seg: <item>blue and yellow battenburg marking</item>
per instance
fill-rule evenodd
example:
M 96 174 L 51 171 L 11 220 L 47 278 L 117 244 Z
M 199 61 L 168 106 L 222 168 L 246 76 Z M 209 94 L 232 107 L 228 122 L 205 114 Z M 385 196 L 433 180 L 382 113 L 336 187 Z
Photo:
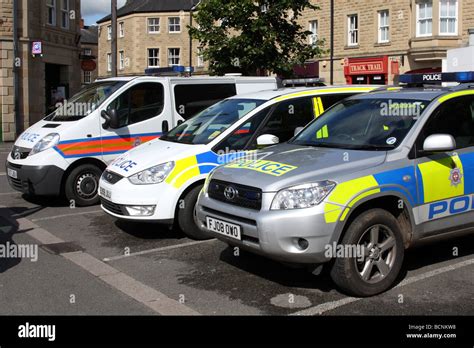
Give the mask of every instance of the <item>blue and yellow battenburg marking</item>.
M 423 215 L 418 218 L 419 223 L 456 214 L 463 213 L 474 209 L 474 179 L 470 175 L 466 178 L 465 173 L 474 172 L 474 153 L 468 153 L 444 158 L 419 164 L 415 167 L 407 167 L 351 180 L 337 185 L 333 192 L 328 196 L 324 209 L 326 223 L 334 223 L 338 221 L 344 221 L 353 207 L 360 201 L 369 196 L 389 191 L 399 193 L 400 197 L 404 197 L 411 206 L 418 209 L 418 213 Z
M 325 219 L 326 223 L 334 223 L 338 221 L 345 221 L 351 209 L 359 202 L 363 199 L 372 195 L 390 191 L 400 193 L 401 197 L 406 197 L 411 206 L 416 206 L 418 202 L 417 187 L 414 167 L 403 168 L 362 177 L 338 184 L 334 190 L 327 198 L 324 210 Z
M 176 161 L 175 166 L 173 170 L 168 177 L 165 182 L 172 185 L 176 188 L 180 188 L 188 181 L 196 177 L 209 174 L 216 167 L 248 156 L 249 152 L 238 152 L 236 153 L 219 155 L 211 151 L 200 154 L 191 156 L 190 156 L 180 160 Z
M 146 133 L 144 134 L 137 134 L 120 136 L 116 136 L 93 138 L 77 139 L 60 142 L 54 149 L 64 158 L 78 158 L 96 156 L 121 154 L 139 145 L 160 137 L 163 133 Z

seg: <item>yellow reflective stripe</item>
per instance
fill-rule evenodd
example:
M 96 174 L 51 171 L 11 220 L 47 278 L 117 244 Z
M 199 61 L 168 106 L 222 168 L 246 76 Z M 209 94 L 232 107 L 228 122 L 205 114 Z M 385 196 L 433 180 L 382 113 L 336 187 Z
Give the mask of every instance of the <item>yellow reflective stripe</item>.
M 404 89 L 401 87 L 391 87 L 387 88 L 387 91 L 398 91 Z
M 278 102 L 286 100 L 299 97 L 319 95 L 320 94 L 327 94 L 331 93 L 332 94 L 358 92 L 362 93 L 363 92 L 369 92 L 374 90 L 374 87 L 350 87 L 346 88 L 335 88 L 321 89 L 305 91 L 281 96 L 274 99 Z
M 459 97 L 471 95 L 474 95 L 474 91 L 470 90 L 472 91 L 465 91 L 455 92 L 445 96 L 441 97 L 439 100 L 440 103 L 443 103 L 454 98 Z
M 187 158 L 176 161 L 175 167 L 168 177 L 165 182 L 169 184 L 173 183 L 176 178 L 178 178 L 177 182 L 173 184 L 176 187 L 180 187 L 186 180 L 200 174 L 199 169 L 197 166 L 198 164 L 196 156 L 192 156 Z M 191 170 L 187 170 L 191 168 Z
M 319 100 L 322 98 L 318 97 L 314 97 L 316 98 L 313 98 L 313 104 L 314 114 L 314 118 L 318 118 L 322 113 L 322 111 L 320 109 L 320 105 L 318 101 L 319 98 Z
M 453 184 L 450 179 L 452 170 L 457 167 L 464 174 L 462 162 L 458 156 L 454 156 L 452 157 L 447 157 L 437 160 L 419 164 L 418 167 L 421 173 L 424 195 L 424 202 L 428 203 L 464 195 L 464 175 L 461 178 L 461 182 L 457 185 Z
M 200 175 L 200 171 L 198 166 L 194 166 L 196 167 L 190 168 L 180 174 L 175 181 L 173 185 L 175 188 L 179 188 L 183 185 L 189 180 L 195 177 Z
M 317 139 L 321 139 L 330 137 L 329 136 L 328 127 L 326 124 L 324 127 L 317 131 Z
M 342 209 L 340 206 L 328 203 L 326 203 L 324 209 L 324 215 L 326 223 L 336 223 L 341 213 Z
M 341 216 L 340 221 L 344 221 L 347 217 L 350 210 L 355 204 L 364 198 L 381 192 L 378 182 L 375 180 L 374 176 L 366 176 L 339 184 L 336 187 L 327 199 L 327 202 L 325 208 L 325 219 L 327 223 L 331 223 L 336 222 L 343 208 L 341 207 L 346 207 Z M 335 211 L 333 210 L 339 207 L 339 210 Z
M 343 206 L 347 206 L 350 200 L 352 199 L 361 192 L 374 188 L 378 187 L 378 183 L 373 176 L 367 176 L 345 182 L 337 185 L 335 189 L 331 194 L 328 199 L 329 202 L 335 203 Z M 380 189 L 375 189 L 374 192 L 375 194 L 375 191 L 380 192 Z
M 340 221 L 344 221 L 346 219 L 348 214 L 350 210 L 350 208 L 346 208 L 343 213 L 341 217 Z

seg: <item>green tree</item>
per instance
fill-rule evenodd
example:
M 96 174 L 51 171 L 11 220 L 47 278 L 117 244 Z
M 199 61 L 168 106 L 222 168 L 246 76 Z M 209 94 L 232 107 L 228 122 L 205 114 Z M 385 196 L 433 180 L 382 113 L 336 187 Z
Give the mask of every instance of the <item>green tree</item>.
M 300 65 L 309 59 L 320 56 L 324 52 L 321 48 L 323 42 L 319 41 L 314 45 L 308 45 L 308 37 L 311 33 L 304 28 L 298 23 L 298 19 L 305 9 L 319 10 L 317 6 L 311 4 L 310 0 L 202 0 L 194 15 L 197 25 L 189 29 L 192 37 L 200 41 L 204 59 L 209 62 L 211 72 L 218 75 L 233 72 L 239 72 L 245 75 L 260 75 L 266 72 L 272 72 L 284 77 L 291 77 L 294 65 Z

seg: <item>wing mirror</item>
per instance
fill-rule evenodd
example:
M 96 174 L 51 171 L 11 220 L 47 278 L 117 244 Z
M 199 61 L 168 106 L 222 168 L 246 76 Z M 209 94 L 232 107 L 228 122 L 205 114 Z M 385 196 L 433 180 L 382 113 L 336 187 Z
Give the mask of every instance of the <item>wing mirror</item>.
M 274 145 L 279 143 L 280 141 L 278 137 L 270 134 L 266 134 L 259 136 L 257 139 L 257 145 L 260 146 L 269 146 Z
M 294 132 L 294 136 L 296 136 L 305 128 L 303 127 L 297 127 Z
M 454 151 L 456 148 L 456 142 L 452 135 L 446 134 L 435 134 L 426 138 L 423 145 L 423 152 L 443 152 Z
M 103 110 L 101 113 L 101 117 L 105 119 L 105 121 L 102 126 L 104 130 L 105 129 L 111 128 L 112 129 L 116 129 L 120 128 L 120 124 L 117 111 L 115 109 L 111 109 L 109 110 Z

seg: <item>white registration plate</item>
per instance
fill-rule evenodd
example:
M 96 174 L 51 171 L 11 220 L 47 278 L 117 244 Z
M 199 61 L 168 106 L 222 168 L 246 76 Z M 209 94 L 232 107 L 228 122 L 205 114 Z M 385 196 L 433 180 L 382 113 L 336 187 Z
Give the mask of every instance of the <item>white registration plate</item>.
M 112 197 L 112 193 L 111 191 L 101 187 L 100 190 L 100 196 L 104 197 L 105 198 L 110 200 Z
M 17 171 L 9 168 L 7 168 L 7 172 L 8 176 L 14 179 L 18 179 L 18 175 Z
M 241 227 L 237 225 L 233 224 L 220 220 L 209 217 L 206 217 L 207 223 L 207 227 L 209 230 L 234 239 L 241 240 Z

